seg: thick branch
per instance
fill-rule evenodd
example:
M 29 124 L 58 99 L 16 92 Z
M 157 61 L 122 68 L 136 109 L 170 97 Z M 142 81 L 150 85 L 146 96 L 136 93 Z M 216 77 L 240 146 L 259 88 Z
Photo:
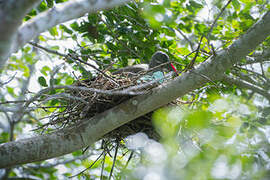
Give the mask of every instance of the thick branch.
M 129 1 L 130 0 L 77 0 L 75 1 L 69 1 L 65 3 L 62 3 L 45 12 L 40 14 L 27 22 L 20 27 L 16 35 L 16 39 L 13 43 L 12 50 L 11 48 L 11 53 L 15 52 L 29 41 L 37 37 L 41 33 L 47 30 L 52 27 L 70 20 L 81 17 L 87 13 L 91 13 L 96 12 L 103 9 L 111 8 Z
M 0 68 L 4 65 L 9 55 L 10 49 L 14 40 L 14 36 L 24 17 L 36 4 L 40 2 L 40 0 L 22 0 L 18 1 L 14 0 L 10 0 L 2 2 L 1 1 L 0 8 Z
M 136 118 L 154 110 L 170 102 L 176 98 L 182 96 L 191 91 L 202 86 L 207 82 L 215 80 L 221 80 L 223 77 L 223 72 L 242 59 L 258 46 L 266 37 L 270 35 L 270 12 L 269 12 L 259 21 L 244 35 L 237 40 L 229 47 L 225 50 L 219 51 L 216 56 L 214 56 L 189 72 L 184 73 L 179 77 L 156 89 L 148 95 L 137 96 L 117 106 L 89 119 L 85 119 L 79 124 L 73 127 L 56 131 L 50 134 L 35 137 L 7 143 L 0 145 L 0 168 L 26 163 L 48 159 L 66 154 L 90 145 L 95 142 L 107 133 L 120 126 Z

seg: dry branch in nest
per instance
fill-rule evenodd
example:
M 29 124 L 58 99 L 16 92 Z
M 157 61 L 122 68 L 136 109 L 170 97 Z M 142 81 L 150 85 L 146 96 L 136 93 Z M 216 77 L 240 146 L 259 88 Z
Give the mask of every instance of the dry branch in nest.
M 67 94 L 71 97 L 67 102 L 66 107 L 64 111 L 55 113 L 51 118 L 49 123 L 45 125 L 52 125 L 58 128 L 61 128 L 77 124 L 83 119 L 88 119 L 113 107 L 118 105 L 123 102 L 129 99 L 135 95 L 142 94 L 146 93 L 153 88 L 159 85 L 160 79 L 151 81 L 151 82 L 142 83 L 139 79 L 142 74 L 135 76 L 129 76 L 131 74 L 123 73 L 116 75 L 108 75 L 100 74 L 96 77 L 90 80 L 78 80 L 72 85 L 81 88 L 76 89 L 72 89 L 66 90 L 65 94 Z M 151 118 L 152 112 L 151 112 L 132 121 L 110 132 L 103 137 L 106 139 L 123 139 L 129 135 L 136 134 L 134 133 L 142 132 L 146 134 L 151 138 L 158 140 L 159 136 L 152 125 Z M 82 91 L 83 87 L 90 89 L 96 89 L 99 91 L 89 91 L 83 90 Z M 166 79 L 171 76 L 166 77 Z

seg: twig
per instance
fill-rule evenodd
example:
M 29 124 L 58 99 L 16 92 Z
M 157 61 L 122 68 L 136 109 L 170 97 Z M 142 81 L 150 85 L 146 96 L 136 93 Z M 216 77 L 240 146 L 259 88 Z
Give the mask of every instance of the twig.
M 189 44 L 191 48 L 192 52 L 194 50 L 193 46 L 194 46 L 193 42 L 189 40 L 187 36 L 178 28 L 177 29 L 177 30 Z
M 34 42 L 29 42 L 29 44 L 31 44 L 33 46 L 43 50 L 49 53 L 64 57 L 69 60 L 72 60 L 74 63 L 74 60 L 79 61 L 79 62 L 87 65 L 91 67 L 97 71 L 102 74 L 106 77 L 110 79 L 116 83 L 112 78 L 102 71 L 98 69 L 98 68 L 93 65 L 82 60 L 76 56 L 74 55 L 76 54 L 69 54 L 67 55 L 54 50 L 49 49 L 42 46 Z
M 42 46 L 37 43 L 33 42 L 29 42 L 29 44 L 31 44 L 33 46 L 43 50 L 49 53 L 64 57 L 68 56 L 67 55 L 59 52 L 58 51 L 49 49 Z
M 246 68 L 236 66 L 234 67 L 240 70 L 243 70 L 251 73 L 257 77 L 258 78 L 262 80 L 263 81 L 267 81 L 267 79 L 265 79 L 265 77 L 261 74 Z
M 141 59 L 143 59 L 141 56 L 132 49 L 130 48 L 120 40 L 118 39 L 119 35 L 115 36 L 115 33 L 110 29 L 113 29 L 112 26 L 105 21 L 101 19 L 101 21 L 109 27 L 109 31 L 111 32 L 111 35 L 114 39 L 116 41 L 122 45 L 129 51 L 137 57 Z
M 44 103 L 45 103 L 50 100 L 57 99 L 62 99 L 60 98 L 64 99 L 67 99 L 76 101 L 80 101 L 85 104 L 88 105 L 89 103 L 83 99 L 79 97 L 73 96 L 68 95 L 70 94 L 64 93 L 59 93 L 61 94 L 52 95 L 47 98 L 41 102 Z
M 129 163 L 133 156 L 134 152 L 133 150 L 130 154 L 130 155 L 124 167 L 124 169 L 126 169 Z
M 235 78 L 231 77 L 227 75 L 224 75 L 223 78 L 224 81 L 230 84 L 234 84 L 242 88 L 246 88 L 251 90 L 267 98 L 270 103 L 270 94 L 266 91 L 259 87 L 254 86 L 256 85 L 249 84 L 245 82 Z
M 71 57 L 76 60 L 91 67 L 97 71 L 101 74 L 103 75 L 107 78 L 111 80 L 117 85 L 118 85 L 116 81 L 112 78 L 106 74 L 106 73 L 101 70 L 97 68 L 93 65 L 82 60 L 75 56 L 73 55 L 75 54 L 69 54 L 69 57 Z
M 221 10 L 217 17 L 215 19 L 212 25 L 211 26 L 211 27 L 206 37 L 209 38 L 210 34 L 212 33 L 213 29 L 217 22 L 217 21 L 221 15 L 222 15 L 226 8 L 232 1 L 233 0 L 229 0 L 226 4 Z
M 87 158 L 93 154 L 91 153 L 89 154 L 84 154 L 76 157 L 70 158 L 72 159 L 63 160 L 59 160 L 53 163 L 44 164 L 34 165 L 28 165 L 25 167 L 24 168 L 38 169 L 49 168 L 54 167 L 61 164 L 67 164 L 76 160 L 83 160 Z
M 109 177 L 109 180 L 111 180 L 112 175 L 116 160 L 119 146 L 120 143 L 118 139 L 117 139 L 115 152 L 112 166 Z
M 212 82 L 216 88 L 217 92 L 219 92 L 219 88 L 215 82 L 210 78 L 207 76 L 203 74 L 197 73 L 193 71 L 191 71 L 191 72 L 200 76 L 204 78 L 210 82 Z
M 204 36 L 201 36 L 198 46 L 196 50 L 196 53 L 192 60 L 186 67 L 184 70 L 185 71 L 192 69 L 194 65 L 196 59 L 199 53 L 202 40 Z
M 34 101 L 45 93 L 52 91 L 50 90 L 61 89 L 78 90 L 80 91 L 93 92 L 101 94 L 114 95 L 140 95 L 148 93 L 144 91 L 140 92 L 135 92 L 123 90 L 122 91 L 104 90 L 92 88 L 90 88 L 82 86 L 64 85 L 57 85 L 59 86 L 50 87 L 43 89 L 40 91 L 25 104 L 25 106 L 27 106 L 32 102 Z
M 106 157 L 106 153 L 104 150 L 103 155 L 103 160 L 101 169 L 100 180 L 104 179 L 103 178 L 103 174 L 105 162 Z
M 6 101 L 0 102 L 0 104 L 4 104 L 17 103 L 24 103 L 28 101 L 26 100 L 16 100 L 14 101 Z
M 261 86 L 261 84 L 255 80 L 253 78 L 251 75 L 243 73 L 244 72 L 232 70 L 231 73 L 236 76 L 245 81 L 251 84 L 253 84 L 259 87 Z
M 70 179 L 79 175 L 82 174 L 89 169 L 91 169 L 95 164 L 101 157 L 103 155 L 103 151 L 90 166 L 82 171 L 72 176 L 67 177 L 70 178 Z
M 0 82 L 0 87 L 1 87 L 7 84 L 12 81 L 15 77 L 17 73 L 15 73 L 12 77 L 5 82 L 1 83 L 3 82 Z
M 39 106 L 31 107 L 27 107 L 30 109 L 34 109 L 32 110 L 37 109 L 45 109 L 56 108 L 60 108 L 67 107 L 67 105 L 60 105 L 58 106 Z

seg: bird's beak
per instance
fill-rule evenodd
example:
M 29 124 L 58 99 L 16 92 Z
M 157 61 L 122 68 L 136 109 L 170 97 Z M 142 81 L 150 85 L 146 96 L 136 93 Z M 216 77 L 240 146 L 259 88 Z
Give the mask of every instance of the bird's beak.
M 171 62 L 170 65 L 176 74 L 178 75 L 178 73 L 176 69 Z

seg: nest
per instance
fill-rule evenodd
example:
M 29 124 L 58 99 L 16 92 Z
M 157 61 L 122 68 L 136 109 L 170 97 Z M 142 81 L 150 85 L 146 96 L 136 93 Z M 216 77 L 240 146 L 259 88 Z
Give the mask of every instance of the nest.
M 141 75 L 134 76 L 130 76 L 130 74 L 122 73 L 121 74 L 115 75 L 100 74 L 96 77 L 90 80 L 77 80 L 72 86 L 91 88 L 100 90 L 101 92 L 86 91 L 80 90 L 68 90 L 64 92 L 72 97 L 67 102 L 66 108 L 60 112 L 55 113 L 51 118 L 48 124 L 56 126 L 59 128 L 61 128 L 77 124 L 83 119 L 88 119 L 113 107 L 118 105 L 123 102 L 138 94 L 144 93 L 155 87 L 160 84 L 156 82 L 141 84 L 138 79 Z M 152 112 L 149 113 L 134 120 L 110 132 L 103 137 L 109 139 L 123 139 L 128 136 L 140 132 L 142 132 L 148 135 L 148 137 L 157 140 L 161 139 L 159 135 L 155 130 L 151 121 Z M 128 89 L 133 91 L 123 91 Z M 118 92 L 126 92 L 124 93 L 116 93 Z

